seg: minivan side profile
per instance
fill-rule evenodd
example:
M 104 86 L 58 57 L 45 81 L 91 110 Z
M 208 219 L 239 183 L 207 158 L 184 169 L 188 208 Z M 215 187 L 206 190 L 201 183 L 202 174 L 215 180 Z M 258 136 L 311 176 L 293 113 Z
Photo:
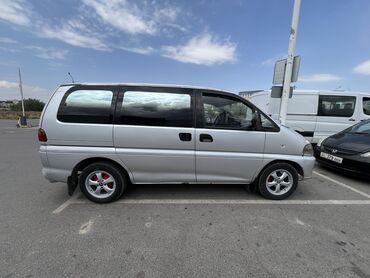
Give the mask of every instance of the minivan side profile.
M 294 90 L 292 96 L 288 101 L 288 107 L 286 125 L 303 135 L 312 143 L 317 143 L 322 140 L 355 124 L 370 118 L 370 93 L 346 91 L 326 91 L 304 90 Z M 257 91 L 254 93 L 248 94 L 240 93 L 248 97 L 246 98 L 269 115 L 274 119 L 278 120 L 281 100 L 280 96 L 276 97 L 269 91 Z
M 87 198 L 95 202 L 102 203 L 110 202 L 120 198 L 129 183 L 136 184 L 185 183 L 226 183 L 255 184 L 263 197 L 277 200 L 286 198 L 292 194 L 297 187 L 299 178 L 310 178 L 315 161 L 311 144 L 296 132 L 276 123 L 254 105 L 235 94 L 213 89 L 171 85 L 129 84 L 66 84 L 58 87 L 43 110 L 40 120 L 39 139 L 43 175 L 51 182 L 64 182 L 68 184 L 70 194 L 78 184 Z

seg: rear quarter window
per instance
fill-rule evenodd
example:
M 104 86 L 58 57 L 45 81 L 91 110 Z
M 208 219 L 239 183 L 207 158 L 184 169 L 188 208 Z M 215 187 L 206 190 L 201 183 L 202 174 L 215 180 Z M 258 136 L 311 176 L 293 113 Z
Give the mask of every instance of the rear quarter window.
M 75 90 L 71 92 L 67 92 L 63 98 L 58 111 L 57 118 L 60 122 L 79 123 L 87 123 L 108 124 L 112 122 L 112 108 L 113 92 L 110 90 L 96 90 L 92 89 L 86 90 L 83 89 L 79 90 Z

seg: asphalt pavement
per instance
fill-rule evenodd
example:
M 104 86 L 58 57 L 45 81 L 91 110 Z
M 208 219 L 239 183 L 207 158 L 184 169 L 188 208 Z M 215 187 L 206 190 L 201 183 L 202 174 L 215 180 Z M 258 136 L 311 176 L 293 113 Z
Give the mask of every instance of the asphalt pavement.
M 370 186 L 368 180 L 356 179 L 316 166 L 313 179 L 302 181 L 294 195 L 282 202 L 265 200 L 255 194 L 248 194 L 240 185 L 148 185 L 132 186 L 121 200 L 111 204 L 99 205 L 86 200 L 78 191 L 71 198 L 67 194 L 66 185 L 61 183 L 50 183 L 42 177 L 40 161 L 38 155 L 37 128 L 15 129 L 15 121 L 1 120 L 0 125 L 0 176 L 2 187 L 0 199 L 0 277 L 320 277 L 370 277 Z

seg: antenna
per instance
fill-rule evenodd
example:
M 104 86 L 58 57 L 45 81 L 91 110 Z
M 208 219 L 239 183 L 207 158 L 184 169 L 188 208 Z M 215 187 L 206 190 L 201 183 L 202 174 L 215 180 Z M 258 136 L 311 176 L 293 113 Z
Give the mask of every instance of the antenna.
M 76 83 L 74 81 L 74 79 L 70 72 L 68 72 L 68 74 L 70 77 L 72 81 L 72 83 Z

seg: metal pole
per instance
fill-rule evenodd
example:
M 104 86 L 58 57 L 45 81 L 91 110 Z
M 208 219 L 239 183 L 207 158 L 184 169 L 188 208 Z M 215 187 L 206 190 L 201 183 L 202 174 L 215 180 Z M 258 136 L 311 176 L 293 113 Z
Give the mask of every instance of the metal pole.
M 292 21 L 291 26 L 291 30 L 289 40 L 288 54 L 283 86 L 283 90 L 281 103 L 279 119 L 281 124 L 286 124 L 286 118 L 289 96 L 290 90 L 290 86 L 292 75 L 294 56 L 295 49 L 296 45 L 297 31 L 299 19 L 300 8 L 301 0 L 294 0 L 294 5 Z
M 21 72 L 19 67 L 19 84 L 21 97 L 22 111 L 22 116 L 25 117 L 24 103 L 24 99 L 22 85 Z

